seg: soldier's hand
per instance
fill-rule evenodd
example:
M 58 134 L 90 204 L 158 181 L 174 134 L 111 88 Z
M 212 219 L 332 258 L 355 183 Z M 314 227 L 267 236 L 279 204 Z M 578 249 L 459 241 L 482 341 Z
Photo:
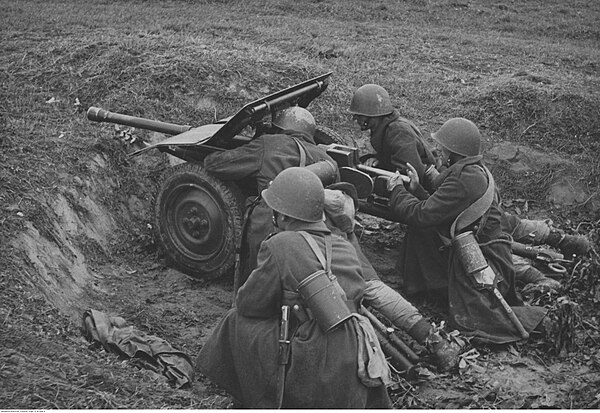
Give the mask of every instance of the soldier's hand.
M 409 185 L 409 189 L 412 193 L 413 192 L 418 188 L 419 184 L 420 183 L 418 174 L 416 170 L 411 164 L 407 162 L 407 174 L 409 179 L 410 179 Z
M 376 166 L 380 163 L 379 162 L 377 158 L 373 156 L 374 157 L 370 157 L 364 160 L 364 165 L 368 166 L 369 167 L 378 167 Z
M 398 170 L 395 174 L 388 178 L 387 184 L 387 188 L 390 192 L 396 187 L 400 185 L 404 185 L 405 182 L 410 182 L 410 178 L 408 176 L 400 174 Z

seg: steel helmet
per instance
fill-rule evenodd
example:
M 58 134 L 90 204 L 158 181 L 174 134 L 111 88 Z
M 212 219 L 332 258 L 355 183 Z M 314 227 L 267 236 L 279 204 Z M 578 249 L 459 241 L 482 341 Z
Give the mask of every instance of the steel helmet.
M 462 118 L 452 118 L 444 123 L 437 132 L 433 133 L 432 136 L 437 142 L 449 151 L 464 156 L 474 156 L 479 155 L 481 147 L 481 135 L 476 125 L 468 119 Z
M 349 112 L 355 115 L 361 115 L 371 117 L 386 115 L 392 113 L 394 108 L 393 107 L 388 92 L 381 86 L 374 84 L 365 84 L 357 89 L 354 94 L 350 105 Z
M 284 170 L 277 175 L 268 188 L 262 191 L 262 197 L 270 208 L 284 215 L 306 222 L 318 222 L 323 220 L 324 204 L 324 189 L 322 183 L 316 174 L 305 168 L 301 167 L 291 167 Z
M 273 125 L 278 127 L 283 130 L 291 130 L 308 134 L 311 137 L 313 137 L 316 129 L 316 123 L 314 118 L 308 110 L 298 106 L 292 106 L 281 111 L 276 117 L 272 123 Z

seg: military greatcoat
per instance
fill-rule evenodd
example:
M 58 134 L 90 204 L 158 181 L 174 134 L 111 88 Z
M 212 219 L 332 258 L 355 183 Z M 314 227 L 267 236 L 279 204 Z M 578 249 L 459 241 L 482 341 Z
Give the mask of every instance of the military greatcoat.
M 236 304 L 219 323 L 198 356 L 197 367 L 199 371 L 224 388 L 247 408 L 277 408 L 279 315 L 283 304 L 305 306 L 297 292 L 298 281 L 323 268 L 307 243 L 296 230 L 304 230 L 314 238 L 321 251 L 325 251 L 325 237 L 331 234 L 323 222 L 311 224 L 297 222 L 297 226 L 268 238 L 261 245 L 257 267 L 237 293 Z M 385 386 L 369 387 L 363 385 L 357 373 L 357 360 L 358 348 L 355 324 L 349 319 L 330 333 L 324 333 L 314 319 L 292 317 L 291 350 L 285 376 L 283 408 L 376 408 L 391 407 Z M 358 303 L 364 294 L 365 284 L 361 274 L 361 266 L 351 245 L 340 237 L 332 235 L 332 270 L 349 300 Z
M 204 165 L 206 171 L 223 180 L 233 180 L 237 181 L 248 177 L 255 181 L 257 193 L 260 194 L 281 171 L 287 168 L 300 166 L 300 150 L 294 138 L 300 142 L 306 154 L 306 165 L 325 160 L 334 161 L 327 153 L 316 145 L 314 139 L 306 134 L 290 131 L 284 131 L 280 134 L 265 134 L 240 147 L 225 151 L 212 153 L 205 158 Z M 248 216 L 246 244 L 247 252 L 242 258 L 242 270 L 241 283 L 243 283 L 249 274 L 256 266 L 257 255 L 261 243 L 273 230 L 271 209 L 261 199 Z
M 409 227 L 404 240 L 398 267 L 408 295 L 421 291 L 447 288 L 448 294 L 450 322 L 454 327 L 483 341 L 505 343 L 518 340 L 520 336 L 491 290 L 478 288 L 464 270 L 455 252 L 441 240 L 450 237 L 451 225 L 461 212 L 483 195 L 488 185 L 488 178 L 481 164 L 481 155 L 462 159 L 444 171 L 439 178 L 441 183 L 435 192 L 430 196 L 423 190 L 416 196 L 410 193 L 401 184 L 392 191 L 390 202 L 394 214 Z M 495 273 L 497 287 L 515 312 L 528 333 L 537 326 L 545 315 L 545 310 L 539 307 L 524 306 L 515 291 L 515 278 L 510 245 L 501 230 L 500 221 L 501 213 L 498 207 L 497 191 L 492 204 L 481 219 L 460 231 L 473 230 L 488 263 Z
M 400 116 L 398 111 L 394 110 L 392 113 L 383 117 L 377 127 L 371 130 L 370 142 L 376 152 L 379 163 L 377 167 L 394 172 L 398 170 L 405 174 L 406 172 L 406 162 L 410 163 L 417 171 L 417 172 L 422 183 L 425 170 L 428 165 L 435 164 L 435 159 L 417 126 L 411 121 Z

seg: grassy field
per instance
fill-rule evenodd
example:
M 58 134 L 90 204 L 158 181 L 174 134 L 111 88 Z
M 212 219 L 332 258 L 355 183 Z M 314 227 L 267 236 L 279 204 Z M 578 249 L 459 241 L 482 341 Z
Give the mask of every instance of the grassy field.
M 598 161 L 589 155 L 600 151 L 599 72 L 599 5 L 594 1 L 564 2 L 513 1 L 504 3 L 442 1 L 364 2 L 360 1 L 166 2 L 113 2 L 85 3 L 20 1 L 3 3 L 3 78 L 5 141 L 29 130 L 27 144 L 48 145 L 42 151 L 62 151 L 62 143 L 77 145 L 76 135 L 92 135 L 96 129 L 75 111 L 93 105 L 125 113 L 197 126 L 232 114 L 247 101 L 330 70 L 334 72 L 329 90 L 311 106 L 318 122 L 351 136 L 358 136 L 346 113 L 354 89 L 365 83 L 379 83 L 389 91 L 396 107 L 426 131 L 433 131 L 450 117 L 465 116 L 479 124 L 490 144 L 504 140 L 541 144 L 545 149 L 567 152 L 586 164 L 587 177 L 597 187 Z M 54 97 L 56 104 L 45 103 Z
M 127 195 L 134 194 L 143 202 L 142 212 L 149 212 L 152 193 L 142 182 L 154 182 L 160 168 L 139 169 L 122 155 L 111 125 L 88 122 L 84 112 L 91 105 L 117 112 L 183 124 L 201 125 L 233 114 L 248 101 L 330 71 L 334 72 L 328 90 L 309 107 L 319 123 L 355 139 L 367 149 L 367 138 L 359 132 L 346 112 L 355 89 L 365 83 L 377 83 L 389 90 L 394 106 L 426 132 L 432 132 L 450 117 L 465 116 L 480 126 L 488 148 L 505 141 L 526 145 L 573 160 L 575 167 L 543 170 L 523 176 L 502 169 L 495 172 L 506 197 L 525 197 L 537 208 L 557 214 L 553 218 L 572 226 L 584 220 L 597 230 L 600 215 L 593 202 L 555 212 L 544 197 L 553 180 L 565 174 L 586 184 L 591 200 L 600 203 L 600 1 L 520 0 L 490 2 L 483 0 L 422 0 L 388 1 L 346 0 L 182 1 L 64 1 L 0 0 L 0 236 L 0 264 L 2 357 L 33 354 L 35 349 L 54 341 L 58 355 L 61 347 L 72 346 L 77 330 L 52 303 L 28 273 L 36 269 L 11 240 L 31 226 L 45 239 L 57 239 L 57 211 L 51 207 L 59 191 L 74 205 L 93 191 L 118 222 L 106 249 L 84 237 L 74 241 L 93 267 L 108 261 L 126 262 L 133 254 L 154 253 L 146 220 L 126 213 Z M 127 375 L 127 366 L 109 363 L 107 355 L 93 356 L 80 348 L 70 353 L 72 363 L 37 358 L 29 370 L 48 378 L 60 369 L 71 385 L 68 392 L 35 380 L 21 369 L 0 368 L 0 408 L 200 408 L 228 406 L 218 392 L 175 393 L 136 372 L 122 394 L 113 391 L 121 384 L 98 373 L 106 368 L 119 379 Z M 598 288 L 587 284 L 587 312 L 597 313 Z M 435 405 L 408 401 L 397 399 L 397 407 L 431 407 Z M 589 390 L 575 407 L 588 407 L 596 394 Z M 109 172 L 91 166 L 101 154 Z M 474 407 L 522 407 L 481 402 Z M 561 401 L 552 407 L 572 408 Z M 588 265 L 588 278 L 595 274 Z M 80 183 L 91 182 L 97 189 Z

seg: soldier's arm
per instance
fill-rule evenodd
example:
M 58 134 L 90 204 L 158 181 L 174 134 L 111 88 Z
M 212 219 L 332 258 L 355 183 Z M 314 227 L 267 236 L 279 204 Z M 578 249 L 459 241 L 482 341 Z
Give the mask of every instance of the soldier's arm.
M 433 227 L 446 224 L 450 225 L 459 214 L 468 207 L 472 200 L 468 196 L 469 191 L 465 186 L 463 182 L 455 177 L 451 177 L 446 179 L 434 194 L 430 196 L 425 200 L 421 200 L 406 190 L 402 184 L 393 189 L 390 199 L 390 206 L 393 212 L 403 223 L 421 228 Z
M 265 151 L 264 148 L 264 143 L 262 139 L 255 139 L 247 144 L 234 149 L 211 153 L 204 160 L 204 166 L 205 170 L 218 178 L 225 180 L 237 180 L 251 176 L 256 176 L 260 169 Z

